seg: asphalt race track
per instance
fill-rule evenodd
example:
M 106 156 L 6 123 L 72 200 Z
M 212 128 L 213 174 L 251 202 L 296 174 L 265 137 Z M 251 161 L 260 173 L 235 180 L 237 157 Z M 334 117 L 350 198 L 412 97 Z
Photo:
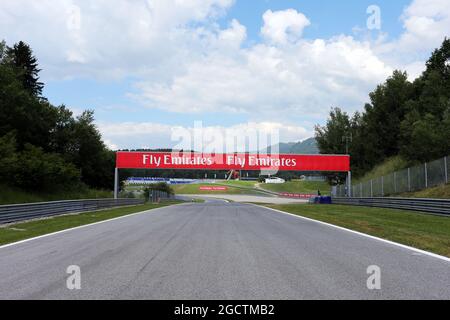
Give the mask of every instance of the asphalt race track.
M 192 203 L 168 207 L 76 229 L 0 248 L 0 299 L 450 299 L 450 262 L 394 245 L 304 219 L 298 218 L 251 205 L 211 200 L 203 204 Z M 69 290 L 66 285 L 67 267 L 75 264 L 81 268 L 81 290 Z M 379 266 L 381 271 L 381 290 L 368 290 L 366 283 L 368 277 L 367 268 L 372 265 Z

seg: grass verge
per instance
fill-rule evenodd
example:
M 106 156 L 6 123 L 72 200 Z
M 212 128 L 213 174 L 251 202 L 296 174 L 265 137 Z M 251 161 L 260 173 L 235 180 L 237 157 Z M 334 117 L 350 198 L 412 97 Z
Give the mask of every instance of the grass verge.
M 400 210 L 337 205 L 307 205 L 289 204 L 287 205 L 265 205 L 268 207 L 325 222 L 403 244 L 445 256 L 450 257 L 450 218 Z
M 7 225 L 0 227 L 0 245 L 2 245 L 42 235 L 80 226 L 124 216 L 135 213 L 180 203 L 180 201 L 169 201 L 158 204 L 147 204 L 135 206 L 118 208 L 72 215 L 59 216 L 46 219 L 18 223 Z
M 27 203 L 51 201 L 64 200 L 87 199 L 110 198 L 113 196 L 112 191 L 102 190 L 97 190 L 85 188 L 85 189 L 77 191 L 76 190 L 70 191 L 60 191 L 49 193 L 26 191 L 16 188 L 1 184 L 0 185 L 0 205 L 5 204 L 10 204 Z
M 436 187 L 430 188 L 415 192 L 410 193 L 406 193 L 398 195 L 398 196 L 402 197 L 423 198 L 427 198 L 446 199 L 450 199 L 450 184 L 444 184 L 446 185 L 441 185 Z
M 259 183 L 256 181 L 251 181 L 239 180 L 221 181 L 220 180 L 215 183 L 222 185 L 226 185 L 238 187 L 251 188 L 249 189 L 255 188 L 256 183 Z
M 210 191 L 208 190 L 200 190 L 201 187 L 219 187 L 222 185 L 216 184 L 188 184 L 184 185 L 176 185 L 172 186 L 176 194 L 184 194 L 188 195 L 190 194 L 197 195 L 208 194 L 212 195 L 235 194 L 251 194 L 258 193 L 257 190 L 253 190 L 249 188 L 239 187 L 238 186 L 224 185 L 228 188 L 225 190 Z
M 283 192 L 294 193 L 300 193 L 317 194 L 319 189 L 323 195 L 330 194 L 331 190 L 331 186 L 327 182 L 315 181 L 290 181 L 283 184 L 267 184 L 261 183 L 260 186 L 262 188 L 269 191 L 281 193 Z

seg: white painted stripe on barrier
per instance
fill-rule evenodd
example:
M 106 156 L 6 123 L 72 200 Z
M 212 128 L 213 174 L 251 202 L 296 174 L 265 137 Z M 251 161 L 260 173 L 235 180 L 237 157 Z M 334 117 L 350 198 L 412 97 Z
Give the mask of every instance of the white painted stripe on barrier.
M 368 238 L 399 247 L 409 250 L 435 258 L 448 262 L 450 262 L 450 258 L 443 256 L 430 252 L 398 243 L 360 232 L 342 227 L 321 221 L 309 218 L 283 211 L 268 207 L 252 204 L 251 205 L 266 209 L 291 216 L 309 221 L 318 223 L 330 227 L 351 233 Z

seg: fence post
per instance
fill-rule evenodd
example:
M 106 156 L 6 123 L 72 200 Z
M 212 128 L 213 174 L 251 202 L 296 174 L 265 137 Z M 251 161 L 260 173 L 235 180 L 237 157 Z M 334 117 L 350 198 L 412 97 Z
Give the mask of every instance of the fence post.
M 364 184 L 360 183 L 360 196 L 362 199 L 363 195 L 363 185 Z
M 446 157 L 448 156 L 444 157 L 444 164 L 445 178 L 445 182 L 446 184 L 449 180 L 448 169 L 447 160 L 448 162 L 448 157 Z
M 373 179 L 371 179 L 370 182 L 370 190 L 371 198 L 373 198 Z
M 351 182 L 352 176 L 351 171 L 348 172 L 347 181 L 348 197 L 352 197 L 352 180 Z
M 428 188 L 428 174 L 427 169 L 428 165 L 427 167 L 427 162 L 424 163 L 425 179 L 425 188 Z
M 410 172 L 411 168 L 409 166 L 407 170 L 408 186 L 408 191 L 411 192 L 411 179 Z
M 384 197 L 384 176 L 382 176 L 381 179 L 381 196 Z
M 397 188 L 396 177 L 396 175 L 397 177 L 396 172 L 393 173 L 394 185 L 394 193 L 397 193 Z
M 118 189 L 119 179 L 118 172 L 118 168 L 115 168 L 114 181 L 114 199 L 118 199 Z

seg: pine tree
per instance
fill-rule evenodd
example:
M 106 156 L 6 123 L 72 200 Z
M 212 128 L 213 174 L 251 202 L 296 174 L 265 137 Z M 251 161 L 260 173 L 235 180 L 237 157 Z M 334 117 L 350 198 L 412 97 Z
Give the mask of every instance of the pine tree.
M 39 72 L 41 71 L 38 67 L 37 59 L 33 55 L 33 53 L 30 46 L 21 41 L 12 47 L 8 49 L 8 55 L 12 65 L 17 69 L 19 78 L 23 85 L 24 89 L 28 91 L 32 95 L 38 97 L 42 96 L 42 91 L 44 86 L 42 82 L 39 82 Z

